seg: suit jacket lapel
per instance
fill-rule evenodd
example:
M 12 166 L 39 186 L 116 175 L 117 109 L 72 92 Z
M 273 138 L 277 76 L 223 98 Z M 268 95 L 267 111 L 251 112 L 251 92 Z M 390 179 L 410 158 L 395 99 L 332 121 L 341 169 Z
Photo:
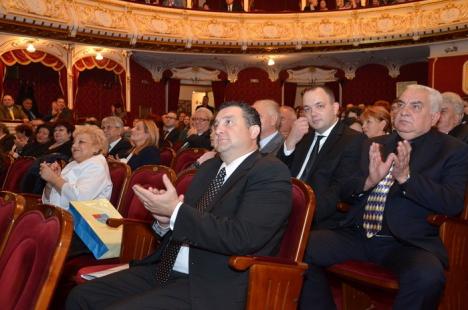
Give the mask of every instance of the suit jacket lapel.
M 213 200 L 206 209 L 207 212 L 212 209 L 218 202 L 237 182 L 241 178 L 248 172 L 260 156 L 261 156 L 257 150 L 254 153 L 247 157 L 225 182 L 218 193 Z
M 341 136 L 344 128 L 343 126 L 344 126 L 342 122 L 339 121 L 330 133 L 321 149 L 320 150 L 318 154 L 317 160 L 315 162 L 311 170 L 311 172 L 313 172 L 320 161 L 329 154 L 329 151 L 338 140 Z

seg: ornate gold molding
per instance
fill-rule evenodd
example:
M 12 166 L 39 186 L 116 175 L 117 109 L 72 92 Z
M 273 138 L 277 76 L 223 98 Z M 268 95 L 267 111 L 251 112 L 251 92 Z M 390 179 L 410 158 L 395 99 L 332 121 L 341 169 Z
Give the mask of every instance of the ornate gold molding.
M 71 40 L 74 36 L 101 38 L 103 42 L 107 40 L 126 41 L 128 47 L 164 49 L 174 45 L 180 50 L 192 48 L 199 49 L 208 48 L 212 50 L 217 48 L 237 52 L 253 49 L 271 49 L 277 52 L 283 50 L 289 51 L 320 47 L 329 48 L 351 45 L 355 47 L 384 42 L 416 41 L 433 36 L 438 37 L 452 33 L 468 32 L 468 0 L 428 0 L 385 7 L 369 8 L 358 10 L 303 13 L 265 14 L 249 14 L 197 11 L 150 6 L 115 0 L 5 0 L 0 7 L 1 23 L 21 25 L 46 31 L 66 31 Z

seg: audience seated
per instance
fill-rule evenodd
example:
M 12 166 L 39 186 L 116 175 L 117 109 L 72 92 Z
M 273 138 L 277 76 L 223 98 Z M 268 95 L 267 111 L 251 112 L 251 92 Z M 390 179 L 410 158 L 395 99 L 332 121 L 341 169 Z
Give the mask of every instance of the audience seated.
M 292 176 L 302 180 L 311 186 L 316 196 L 316 209 L 312 226 L 316 228 L 336 228 L 344 218 L 344 214 L 337 211 L 336 207 L 339 201 L 344 200 L 348 197 L 347 190 L 342 185 L 356 173 L 356 164 L 360 160 L 361 144 L 364 139 L 363 135 L 345 126 L 343 122 L 338 119 L 339 104 L 335 100 L 333 92 L 325 87 L 313 87 L 305 91 L 303 97 L 303 106 L 304 116 L 299 117 L 294 124 L 292 129 L 278 155 L 290 168 Z
M 362 125 L 360 121 L 360 116 L 363 110 L 361 108 L 354 106 L 350 107 L 349 109 L 348 106 L 344 112 L 343 122 L 349 127 L 357 131 L 362 132 Z
M 144 165 L 156 165 L 160 162 L 158 145 L 159 135 L 159 130 L 153 120 L 142 119 L 135 122 L 135 126 L 132 128 L 130 140 L 134 147 L 126 158 L 119 159 L 121 161 L 127 163 L 131 168 L 133 172 L 138 168 Z
M 12 95 L 8 94 L 5 94 L 2 99 L 2 103 L 0 106 L 0 120 L 17 120 L 26 122 L 29 121 L 28 116 L 23 112 L 22 108 L 16 105 Z
M 68 164 L 62 169 L 59 163 L 55 162 L 51 163 L 40 163 L 40 177 L 47 182 L 42 195 L 42 201 L 45 203 L 55 205 L 67 210 L 69 209 L 70 201 L 83 200 L 90 200 L 102 198 L 110 200 L 112 189 L 112 184 L 107 162 L 104 156 L 107 152 L 107 140 L 102 130 L 96 126 L 90 125 L 83 125 L 76 129 L 73 134 L 74 140 L 72 147 L 73 161 Z M 76 235 L 73 240 L 69 253 L 69 257 L 89 252 Z
M 116 116 L 110 116 L 103 119 L 101 123 L 101 127 L 107 139 L 109 147 L 108 152 L 108 156 L 118 159 L 122 158 L 127 157 L 132 147 L 131 143 L 127 139 L 123 137 L 124 125 L 122 119 Z
M 171 7 L 182 8 L 186 7 L 186 5 L 185 0 L 163 0 L 162 3 L 163 6 Z
M 326 1 L 324 0 L 320 0 L 319 5 L 319 11 L 326 11 L 328 10 Z
M 57 113 L 52 118 L 50 121 L 55 122 L 61 121 L 64 122 L 74 123 L 73 112 L 68 108 L 64 98 L 60 97 L 56 100 L 57 109 Z
M 222 11 L 231 12 L 243 12 L 244 10 L 239 2 L 238 2 L 234 0 L 225 0 L 222 5 Z
M 387 267 L 397 275 L 400 288 L 393 305 L 393 309 L 437 309 L 438 301 L 444 286 L 444 267 L 447 263 L 447 255 L 438 234 L 438 227 L 430 225 L 426 219 L 430 214 L 456 215 L 462 211 L 465 188 L 468 180 L 468 146 L 457 139 L 441 133 L 432 128 L 439 120 L 442 97 L 436 90 L 420 85 L 412 85 L 407 87 L 395 104 L 395 132 L 371 140 L 365 144 L 359 174 L 345 186 L 354 189 L 355 200 L 345 220 L 332 230 L 317 230 L 311 232 L 308 250 L 305 260 L 309 265 L 301 297 L 301 308 L 306 309 L 331 309 L 335 307 L 323 268 L 331 265 L 349 260 L 368 261 Z
M 161 148 L 165 146 L 170 147 L 176 143 L 179 139 L 180 133 L 177 127 L 177 115 L 174 111 L 170 111 L 162 116 L 163 126 L 160 132 L 160 139 L 159 144 Z
M 2 152 L 8 154 L 8 153 L 12 148 L 14 144 L 15 138 L 12 134 L 11 135 L 8 128 L 4 123 L 0 123 L 0 152 Z
M 53 137 L 52 128 L 46 124 L 42 124 L 37 127 L 33 138 L 27 143 L 19 154 L 19 155 L 24 156 L 28 156 L 39 157 L 44 155 L 48 153 L 48 149 L 52 142 Z
M 157 220 L 154 226 L 155 232 L 162 237 L 161 244 L 154 254 L 140 261 L 132 263 L 130 269 L 88 282 L 75 288 L 68 297 L 66 309 L 100 309 L 104 307 L 170 309 L 241 309 L 245 305 L 247 294 L 248 273 L 235 271 L 228 266 L 229 255 L 274 255 L 278 250 L 291 208 L 291 185 L 289 172 L 285 166 L 274 157 L 261 155 L 257 150 L 257 138 L 260 132 L 260 120 L 257 112 L 248 105 L 234 102 L 222 105 L 214 123 L 216 145 L 221 157 L 207 161 L 201 166 L 185 194 L 183 201 L 179 200 L 178 193 L 165 175 L 164 182 L 167 190 L 147 189 L 138 186 L 134 187 L 135 193 Z
M 272 154 L 275 156 L 278 151 L 283 144 L 285 138 L 279 133 L 280 117 L 279 107 L 278 103 L 272 100 L 267 99 L 256 101 L 253 105 L 254 109 L 259 113 L 261 121 L 261 129 L 259 145 L 259 152 L 265 155 Z
M 62 155 L 64 160 L 68 161 L 72 156 L 71 147 L 73 142 L 72 140 L 72 136 L 75 129 L 75 126 L 68 122 L 64 121 L 59 121 L 54 124 L 54 130 L 53 128 L 54 136 L 54 143 L 50 145 L 48 149 L 47 154 L 58 153 Z
M 303 10 L 305 12 L 318 11 L 319 9 L 319 7 L 318 0 L 308 0 L 306 5 Z
M 281 106 L 280 109 L 280 126 L 279 131 L 283 136 L 285 138 L 288 136 L 292 128 L 293 124 L 297 119 L 297 116 L 295 111 L 292 107 L 288 106 Z
M 15 127 L 15 139 L 14 144 L 11 149 L 9 153 L 13 158 L 17 158 L 21 155 L 23 150 L 28 143 L 33 139 L 33 132 L 32 128 L 28 125 L 24 124 L 21 124 Z
M 363 125 L 362 126 L 363 132 L 368 138 L 372 138 L 390 133 L 392 128 L 391 123 L 390 114 L 385 108 L 378 106 L 368 106 L 360 116 Z
M 211 132 L 210 128 L 211 122 L 213 118 L 213 114 L 211 110 L 201 107 L 196 110 L 193 115 L 191 119 L 191 127 L 187 133 L 187 137 L 181 149 L 190 148 L 200 148 L 211 149 L 210 132 Z
M 24 98 L 22 102 L 22 109 L 23 111 L 27 116 L 30 122 L 31 121 L 36 119 L 40 119 L 42 117 L 34 106 L 31 98 Z
M 458 94 L 451 92 L 446 92 L 442 94 L 443 100 L 441 110 L 441 114 L 439 120 L 437 124 L 437 128 L 442 132 L 448 134 L 461 140 L 468 144 L 468 125 L 463 122 L 464 114 L 464 103 L 462 99 Z

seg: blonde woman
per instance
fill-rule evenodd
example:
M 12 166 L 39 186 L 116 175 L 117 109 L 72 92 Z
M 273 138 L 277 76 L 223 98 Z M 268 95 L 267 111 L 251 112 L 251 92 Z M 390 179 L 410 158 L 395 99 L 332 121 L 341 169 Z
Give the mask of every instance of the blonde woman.
M 134 147 L 128 156 L 120 161 L 126 162 L 131 167 L 132 171 L 136 170 L 140 166 L 153 164 L 154 165 L 160 163 L 160 154 L 157 146 L 159 141 L 159 131 L 154 121 L 146 119 L 141 119 L 136 121 L 131 131 L 130 141 Z
M 94 125 L 85 125 L 77 128 L 73 133 L 74 141 L 71 148 L 73 161 L 66 165 L 63 170 L 57 162 L 49 163 L 44 162 L 40 164 L 40 175 L 47 183 L 43 193 L 42 199 L 44 203 L 53 204 L 65 209 L 69 209 L 69 202 L 75 200 L 91 200 L 101 198 L 110 199 L 112 190 L 112 184 L 107 162 L 104 156 L 107 152 L 107 140 L 102 130 Z

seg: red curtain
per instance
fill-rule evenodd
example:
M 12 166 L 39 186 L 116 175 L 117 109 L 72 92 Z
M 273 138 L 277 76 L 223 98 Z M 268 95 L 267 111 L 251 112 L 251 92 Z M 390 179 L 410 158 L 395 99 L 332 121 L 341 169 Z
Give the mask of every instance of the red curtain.
M 284 82 L 284 105 L 294 107 L 295 103 L 297 86 L 297 83 Z
M 79 73 L 85 70 L 88 70 L 96 68 L 101 69 L 108 71 L 114 72 L 119 78 L 121 85 L 121 97 L 123 106 L 125 106 L 126 100 L 125 101 L 126 93 L 126 85 L 125 81 L 126 77 L 124 68 L 119 64 L 111 59 L 105 58 L 101 60 L 96 60 L 95 57 L 87 56 L 76 61 L 73 67 L 74 85 L 74 93 L 75 99 L 78 92 L 78 82 Z
M 180 88 L 180 80 L 176 79 L 169 79 L 168 82 L 168 111 L 177 111 L 178 107 L 179 96 Z
M 17 49 L 15 50 L 8 51 L 1 55 L 0 56 L 1 63 L 0 68 L 0 87 L 3 96 L 4 81 L 6 69 L 6 66 L 12 66 L 18 63 L 22 65 L 29 65 L 31 62 L 36 63 L 40 63 L 50 68 L 59 73 L 59 85 L 62 91 L 62 95 L 66 98 L 67 94 L 66 89 L 67 75 L 67 71 L 65 65 L 61 60 L 54 56 L 45 52 L 41 51 L 36 51 L 32 53 L 28 52 L 23 49 Z
M 226 81 L 212 81 L 212 87 L 214 99 L 215 107 L 218 109 L 221 104 L 225 101 L 225 94 L 227 82 L 228 83 L 230 82 Z

